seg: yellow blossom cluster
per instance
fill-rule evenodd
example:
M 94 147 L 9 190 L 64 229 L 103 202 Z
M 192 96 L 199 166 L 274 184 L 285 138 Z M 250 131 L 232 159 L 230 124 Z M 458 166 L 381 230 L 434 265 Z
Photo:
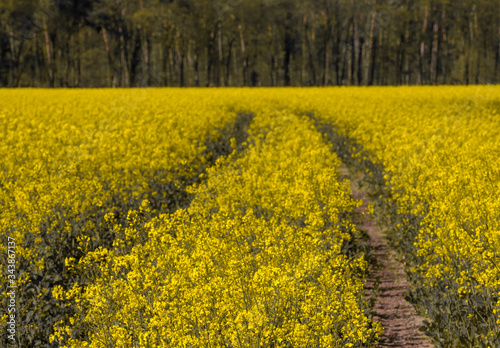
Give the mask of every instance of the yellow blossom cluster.
M 115 224 L 117 238 L 112 249 L 99 249 L 89 253 L 79 261 L 80 274 L 86 274 L 89 281 L 82 291 L 72 289 L 65 293 L 57 287 L 53 296 L 76 299 L 79 314 L 77 326 L 89 333 L 87 340 L 76 340 L 69 335 L 70 328 L 59 323 L 52 339 L 66 341 L 66 347 L 94 347 L 221 346 L 244 347 L 292 346 L 303 347 L 359 347 L 374 345 L 382 330 L 380 325 L 371 321 L 365 314 L 368 305 L 363 291 L 367 265 L 362 254 L 349 258 L 341 251 L 355 229 L 347 216 L 359 203 L 350 196 L 349 182 L 338 181 L 340 160 L 332 153 L 308 118 L 278 113 L 257 114 L 251 128 L 249 142 L 242 153 L 234 152 L 208 169 L 205 181 L 189 188 L 194 197 L 190 207 L 143 222 L 141 218 L 149 208 L 146 200 L 138 211 L 129 212 L 129 222 L 125 228 Z
M 308 109 L 327 122 L 339 126 L 342 134 L 347 134 L 365 153 L 352 149 L 356 153 L 383 165 L 386 184 L 385 199 L 393 202 L 400 217 L 393 217 L 395 243 L 400 246 L 408 262 L 408 273 L 416 288 L 411 297 L 421 313 L 433 321 L 425 330 L 443 346 L 498 346 L 500 342 L 500 237 L 500 86 L 450 87 L 368 88 L 327 93 L 321 103 L 314 98 L 309 99 L 314 106 Z
M 105 219 L 106 213 L 125 223 L 127 210 L 138 207 L 143 199 L 148 198 L 155 212 L 171 210 L 186 204 L 183 186 L 203 171 L 207 163 L 207 139 L 216 141 L 225 125 L 234 121 L 237 114 L 230 102 L 215 97 L 210 92 L 200 96 L 196 91 L 166 90 L 109 90 L 104 93 L 99 90 L 1 90 L 0 96 L 0 245 L 2 264 L 7 261 L 7 237 L 15 241 L 16 260 L 15 281 L 17 292 L 19 337 L 21 346 L 32 346 L 37 339 L 48 344 L 48 338 L 57 317 L 71 315 L 72 309 L 52 299 L 52 287 L 57 284 L 66 289 L 79 280 L 79 275 L 74 272 L 73 264 L 86 253 L 76 247 L 84 241 L 89 251 L 101 246 L 110 247 L 114 237 Z M 0 299 L 6 309 L 8 277 L 3 271 L 0 277 Z M 8 315 L 3 315 L 1 321 L 4 328 Z M 193 107 L 194 98 L 198 103 Z
M 332 148 L 343 158 L 353 157 L 372 183 L 377 196 L 370 208 L 389 225 L 390 237 L 404 255 L 412 288 L 409 298 L 428 321 L 424 330 L 442 346 L 500 346 L 500 161 L 500 90 L 499 86 L 427 87 L 200 89 L 0 90 L 0 252 L 7 255 L 7 236 L 16 240 L 16 261 L 21 345 L 30 347 L 37 340 L 53 346 L 81 347 L 136 346 L 365 346 L 375 344 L 382 329 L 368 317 L 363 295 L 363 281 L 368 267 L 361 254 L 353 257 L 343 251 L 355 232 L 348 213 L 355 207 L 346 182 L 338 181 L 339 158 L 331 153 L 325 139 L 336 140 L 313 125 L 328 124 L 339 139 Z M 6 309 L 8 277 L 0 274 L 0 299 Z M 247 125 L 237 120 L 242 113 L 255 114 L 245 141 Z M 239 133 L 239 139 L 231 138 L 226 129 Z

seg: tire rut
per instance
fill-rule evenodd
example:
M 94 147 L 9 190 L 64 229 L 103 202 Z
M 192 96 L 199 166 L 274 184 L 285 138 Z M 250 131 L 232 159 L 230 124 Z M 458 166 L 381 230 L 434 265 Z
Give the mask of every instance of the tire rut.
M 402 263 L 397 260 L 395 252 L 390 247 L 385 236 L 373 219 L 372 215 L 368 213 L 368 205 L 367 192 L 361 188 L 363 174 L 352 175 L 345 167 L 341 169 L 342 175 L 350 179 L 353 197 L 362 200 L 363 204 L 355 210 L 360 220 L 355 222 L 358 229 L 365 231 L 369 237 L 369 243 L 373 249 L 373 257 L 375 264 L 371 271 L 365 287 L 369 296 L 374 290 L 374 284 L 379 283 L 379 293 L 372 311 L 374 321 L 381 323 L 385 330 L 379 342 L 379 347 L 420 347 L 425 348 L 433 346 L 428 338 L 417 329 L 422 325 L 423 318 L 418 315 L 412 305 L 404 299 L 410 286 L 407 280 Z

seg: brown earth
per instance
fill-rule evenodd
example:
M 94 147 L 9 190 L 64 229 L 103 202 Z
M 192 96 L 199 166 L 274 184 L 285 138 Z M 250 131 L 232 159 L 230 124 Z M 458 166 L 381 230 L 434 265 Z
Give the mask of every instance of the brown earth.
M 385 330 L 380 340 L 380 347 L 420 347 L 424 348 L 433 346 L 428 338 L 417 329 L 422 325 L 423 318 L 418 315 L 412 305 L 403 298 L 410 286 L 406 278 L 402 263 L 397 260 L 395 252 L 389 247 L 386 237 L 373 220 L 372 216 L 367 211 L 368 201 L 366 192 L 360 188 L 363 174 L 352 176 L 346 168 L 341 168 L 342 174 L 351 181 L 351 187 L 354 198 L 363 200 L 363 204 L 355 210 L 358 214 L 365 213 L 360 221 L 355 221 L 358 229 L 366 231 L 369 237 L 369 242 L 373 250 L 375 265 L 371 271 L 366 286 L 369 295 L 373 290 L 373 285 L 378 281 L 380 282 L 379 293 L 372 312 L 375 321 L 381 323 Z

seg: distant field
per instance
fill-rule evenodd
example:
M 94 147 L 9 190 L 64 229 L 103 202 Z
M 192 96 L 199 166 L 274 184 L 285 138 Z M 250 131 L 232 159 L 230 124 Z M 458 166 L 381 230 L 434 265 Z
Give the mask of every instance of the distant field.
M 459 87 L 259 88 L 193 89 L 0 90 L 0 246 L 3 269 L 1 276 L 2 328 L 9 322 L 10 286 L 16 285 L 16 338 L 18 346 L 113 347 L 209 346 L 246 347 L 375 347 L 384 329 L 372 319 L 370 301 L 366 299 L 364 285 L 371 266 L 366 243 L 353 222 L 356 201 L 339 171 L 342 161 L 367 174 L 371 186 L 374 214 L 398 252 L 405 258 L 407 275 L 412 287 L 407 298 L 426 320 L 422 328 L 437 346 L 499 346 L 500 338 L 500 86 Z M 2 330 L 2 344 L 12 343 L 9 332 Z M 15 267 L 8 268 L 8 259 L 15 259 Z

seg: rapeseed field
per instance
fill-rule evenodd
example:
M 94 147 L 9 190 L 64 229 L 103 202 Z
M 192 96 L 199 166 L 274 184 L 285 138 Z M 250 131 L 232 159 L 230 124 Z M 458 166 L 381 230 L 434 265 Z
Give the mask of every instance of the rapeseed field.
M 500 88 L 496 86 L 433 87 L 194 89 L 0 90 L 0 216 L 2 264 L 1 291 L 2 308 L 8 308 L 10 286 L 16 286 L 16 327 L 19 346 L 96 347 L 376 347 L 384 329 L 373 319 L 364 284 L 371 268 L 361 233 L 353 223 L 354 209 L 361 203 L 352 198 L 349 182 L 340 178 L 341 157 L 368 175 L 376 218 L 383 225 L 394 247 L 404 259 L 411 286 L 407 298 L 426 319 L 421 329 L 439 346 L 493 347 L 500 345 L 500 197 Z M 6 270 L 10 240 L 15 240 L 15 273 Z M 2 327 L 10 320 L 9 312 L 2 311 Z M 1 343 L 11 343 L 4 329 Z M 331 134 L 322 131 L 321 124 L 330 126 Z

